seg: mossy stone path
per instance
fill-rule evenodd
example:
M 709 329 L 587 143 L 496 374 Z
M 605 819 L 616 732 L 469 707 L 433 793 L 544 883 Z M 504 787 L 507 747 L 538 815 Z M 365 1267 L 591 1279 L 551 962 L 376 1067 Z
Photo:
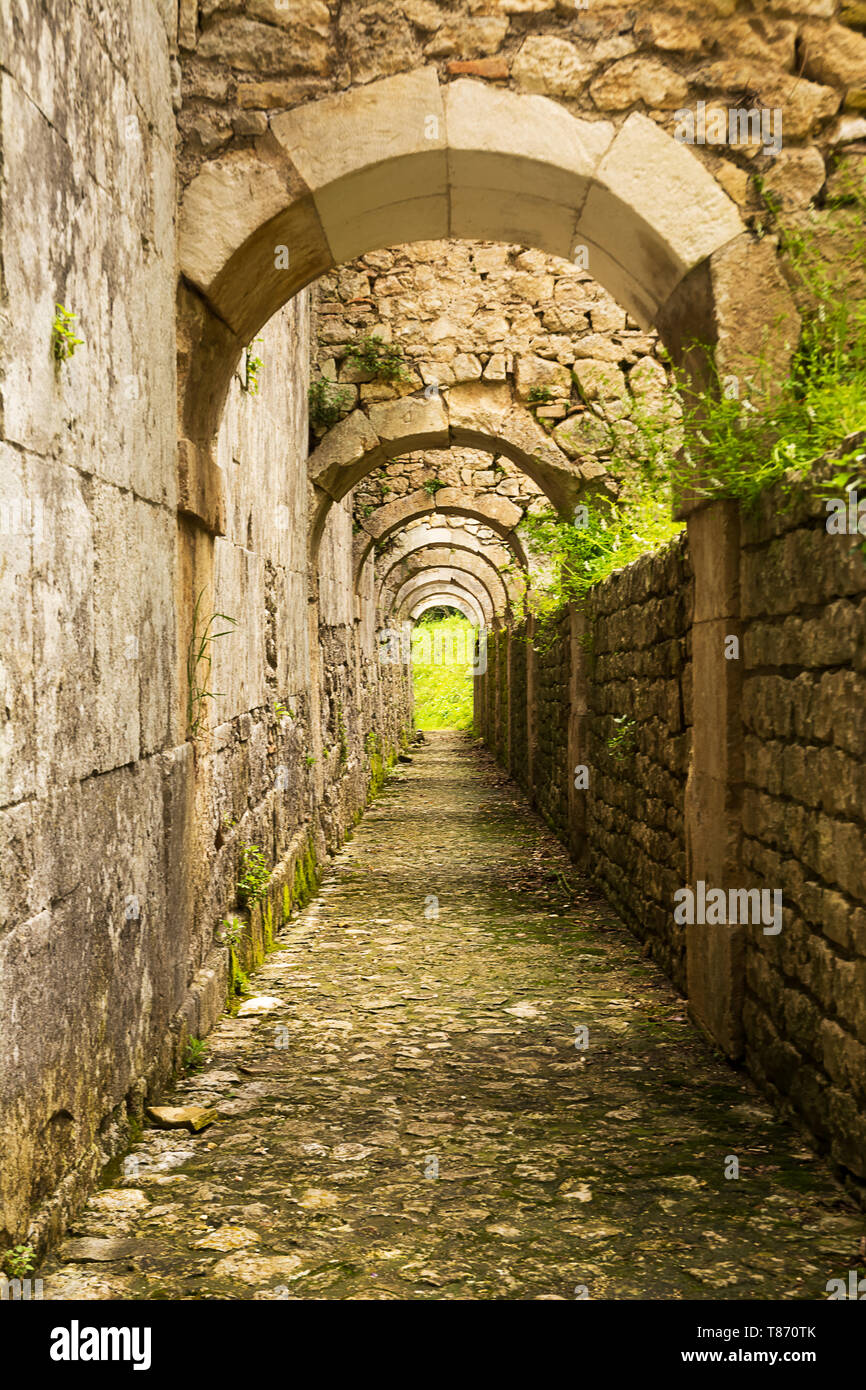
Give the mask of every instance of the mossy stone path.
M 866 1222 L 794 1130 L 778 1119 L 746 1078 L 713 1055 L 685 1018 L 682 1001 L 600 899 L 578 877 L 563 850 L 485 753 L 465 735 L 433 734 L 388 783 L 336 860 L 318 898 L 294 920 L 251 983 L 264 1011 L 224 1020 L 210 1037 L 204 1070 L 180 1083 L 164 1103 L 214 1106 L 221 1119 L 198 1135 L 147 1129 L 42 1271 L 47 1298 L 264 1299 L 566 1299 L 781 1298 L 824 1299 L 827 1280 L 855 1268 Z M 724 1177 L 730 1154 L 739 1158 L 739 1179 Z

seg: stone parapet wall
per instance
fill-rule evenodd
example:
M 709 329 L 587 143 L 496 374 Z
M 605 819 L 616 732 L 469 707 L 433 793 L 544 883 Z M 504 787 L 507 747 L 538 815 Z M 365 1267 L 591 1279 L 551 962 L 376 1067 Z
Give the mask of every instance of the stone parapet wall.
M 726 660 L 740 665 L 736 707 L 727 712 L 730 753 L 726 799 L 735 853 L 719 886 L 781 895 L 781 930 L 763 930 L 772 920 L 689 928 L 702 937 L 728 933 L 733 943 L 723 971 L 702 976 L 702 988 L 732 1013 L 731 1037 L 742 1036 L 746 1065 L 762 1087 L 803 1123 L 861 1191 L 866 1172 L 866 825 L 863 800 L 866 753 L 866 575 L 862 536 L 829 534 L 827 508 L 811 494 L 773 490 L 734 524 L 695 528 L 696 537 L 711 535 L 727 554 L 733 541 L 739 611 L 711 621 L 701 676 L 695 665 L 696 563 L 685 534 L 660 552 L 642 558 L 594 588 L 582 608 L 582 637 L 563 611 L 535 654 L 534 708 L 526 712 L 537 731 L 532 792 L 539 811 L 599 883 L 618 912 L 681 991 L 690 990 L 693 969 L 687 931 L 674 919 L 675 893 L 696 878 L 688 825 L 706 827 L 719 790 L 694 775 L 695 745 L 718 732 L 704 722 L 723 706 L 707 681 L 719 683 Z M 581 670 L 579 736 L 568 739 L 570 669 Z M 705 595 L 728 560 L 705 549 L 701 561 Z M 573 761 L 586 766 L 589 787 L 567 799 Z M 512 657 L 512 729 L 526 727 L 513 708 L 518 686 Z M 518 684 L 525 697 L 525 664 Z
M 552 619 L 546 629 L 536 657 L 537 741 L 533 794 L 538 810 L 554 831 L 563 839 L 568 834 L 568 697 L 571 672 L 570 621 L 567 610 Z
M 625 922 L 634 930 L 679 988 L 685 987 L 685 945 L 683 929 L 673 922 L 673 892 L 686 882 L 684 819 L 684 796 L 691 744 L 691 665 L 690 630 L 693 608 L 693 583 L 684 535 L 661 552 L 644 557 L 593 589 L 587 604 L 588 708 L 586 761 L 588 766 L 585 863 Z
M 743 863 L 747 884 L 782 892 L 783 926 L 777 936 L 753 929 L 747 934 L 744 1020 L 748 1066 L 767 1088 L 786 1100 L 844 1166 L 866 1177 L 866 715 L 866 567 L 861 536 L 827 534 L 827 509 L 819 502 L 794 503 L 775 492 L 743 524 L 740 575 L 743 622 Z

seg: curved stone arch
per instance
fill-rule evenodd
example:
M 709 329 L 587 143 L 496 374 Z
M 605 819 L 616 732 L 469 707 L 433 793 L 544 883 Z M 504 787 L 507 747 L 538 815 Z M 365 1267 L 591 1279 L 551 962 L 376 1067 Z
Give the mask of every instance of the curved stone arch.
M 446 594 L 463 595 L 472 600 L 480 613 L 482 627 L 491 627 L 497 622 L 491 601 L 480 584 L 476 590 L 468 588 L 456 578 L 443 578 L 443 580 L 431 580 L 427 577 L 421 585 L 421 575 L 417 576 L 417 588 L 410 588 L 400 611 L 400 617 L 407 613 L 413 603 L 435 594 L 440 598 Z
M 425 612 L 440 606 L 453 608 L 468 620 L 476 626 L 481 627 L 485 625 L 483 613 L 475 605 L 475 601 L 466 591 L 458 597 L 448 592 L 426 596 L 411 607 L 408 613 L 409 619 L 415 623 Z
M 378 611 L 387 611 L 397 594 L 408 580 L 428 572 L 437 574 L 452 573 L 472 577 L 482 584 L 489 597 L 495 613 L 507 613 L 511 611 L 511 597 L 508 587 L 493 565 L 482 556 L 439 547 L 419 552 L 398 564 L 380 588 L 377 598 Z
M 645 327 L 654 324 L 681 346 L 716 316 L 712 278 L 700 284 L 704 294 L 676 296 L 693 272 L 745 232 L 735 204 L 695 156 L 647 117 L 632 112 L 618 130 L 607 120 L 581 120 L 547 97 L 498 89 L 464 77 L 442 85 L 433 66 L 368 83 L 270 116 L 268 137 L 251 150 L 235 150 L 204 165 L 185 191 L 179 215 L 179 265 L 185 286 L 179 359 L 182 501 L 187 510 L 213 510 L 219 485 L 211 452 L 232 372 L 245 345 L 294 294 L 335 266 L 383 246 L 448 237 L 514 242 L 570 259 L 578 249 L 594 277 Z
M 449 388 L 447 396 L 437 394 L 428 398 L 421 393 L 355 410 L 330 430 L 308 460 L 308 475 L 312 489 L 310 537 L 311 570 L 314 574 L 319 545 L 331 505 L 341 500 L 364 477 L 399 454 L 458 446 L 507 457 L 537 484 L 561 515 L 570 515 L 587 482 L 581 467 L 567 459 L 526 408 L 514 402 L 509 385 L 491 387 L 470 383 Z
M 394 568 L 404 562 L 410 561 L 421 552 L 432 550 L 461 554 L 466 553 L 480 556 L 498 569 L 508 563 L 508 553 L 503 546 L 483 541 L 466 531 L 444 527 L 415 529 L 407 534 L 404 544 L 381 559 L 377 565 L 377 581 L 376 592 L 381 592 Z
M 451 546 L 431 546 L 422 548 L 397 562 L 386 578 L 379 582 L 376 596 L 378 609 L 382 607 L 388 594 L 394 592 L 405 579 L 431 569 L 453 569 L 472 574 L 484 584 L 497 611 L 511 611 L 513 591 L 520 597 L 522 590 L 509 579 L 504 579 L 494 564 L 483 554 Z
M 464 589 L 478 600 L 488 625 L 494 622 L 500 611 L 483 580 L 454 564 L 449 564 L 438 569 L 421 570 L 416 574 L 411 574 L 392 591 L 385 595 L 382 604 L 382 616 L 393 614 L 403 615 L 410 598 L 435 591 L 440 591 L 451 583 L 458 589 Z
M 518 530 L 524 515 L 523 509 L 507 498 L 496 494 L 474 492 L 468 489 L 448 487 L 431 494 L 422 488 L 384 504 L 360 522 L 361 530 L 354 538 L 353 549 L 354 582 L 357 590 L 366 561 L 376 541 L 384 541 L 410 522 L 432 514 L 455 518 L 464 517 L 481 523 L 493 531 L 512 552 L 517 562 L 525 569 L 528 565 L 528 555 Z

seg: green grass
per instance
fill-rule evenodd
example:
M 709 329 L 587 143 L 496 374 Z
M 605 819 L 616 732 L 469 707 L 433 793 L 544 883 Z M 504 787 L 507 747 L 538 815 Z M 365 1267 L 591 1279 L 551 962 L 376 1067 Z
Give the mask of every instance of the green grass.
M 462 616 L 437 617 L 433 612 L 429 618 L 425 615 L 416 625 L 413 640 L 413 674 L 415 698 L 415 726 L 422 730 L 467 729 L 472 727 L 473 709 L 473 683 L 471 659 L 473 625 Z M 466 656 L 466 660 L 458 663 L 451 658 L 459 653 Z

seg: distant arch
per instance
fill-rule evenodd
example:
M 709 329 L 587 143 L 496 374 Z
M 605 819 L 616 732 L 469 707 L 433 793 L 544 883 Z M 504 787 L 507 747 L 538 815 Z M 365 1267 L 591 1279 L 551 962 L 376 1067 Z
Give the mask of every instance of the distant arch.
M 402 543 L 377 562 L 377 582 L 380 593 L 394 568 L 405 562 L 410 562 L 422 552 L 435 552 L 459 557 L 464 554 L 480 556 L 500 572 L 509 562 L 509 553 L 502 544 L 482 541 L 470 533 L 457 528 L 432 527 L 415 529 L 402 538 Z
M 311 489 L 310 556 L 313 567 L 331 504 L 339 501 L 367 475 L 400 454 L 459 446 L 507 457 L 534 481 L 558 512 L 569 516 L 588 479 L 597 473 L 596 463 L 586 469 L 568 459 L 523 405 L 515 403 L 509 386 L 468 383 L 450 387 L 448 393 L 428 398 L 422 393 L 357 409 L 329 430 L 307 462 Z
M 493 624 L 497 611 L 494 603 L 484 583 L 475 576 L 451 566 L 421 572 L 406 579 L 394 593 L 388 595 L 382 611 L 384 616 L 394 615 L 401 617 L 408 611 L 409 599 L 418 599 L 452 586 L 456 593 L 463 589 L 476 600 L 484 615 L 486 627 Z
M 512 600 L 522 598 L 522 590 L 511 581 L 504 580 L 492 563 L 481 555 L 448 547 L 433 547 L 416 552 L 398 563 L 379 588 L 377 606 L 384 611 L 389 601 L 389 595 L 395 594 L 406 580 L 426 572 L 453 572 L 465 576 L 472 576 L 483 585 L 496 612 L 511 612 Z
M 422 488 L 383 504 L 360 522 L 361 530 L 353 539 L 353 562 L 356 590 L 360 581 L 364 565 L 375 543 L 384 541 L 411 521 L 434 514 L 477 521 L 492 530 L 512 552 L 520 565 L 526 568 L 528 561 L 527 551 L 517 529 L 525 515 L 523 509 L 508 498 L 494 493 L 476 492 L 469 488 L 445 487 L 431 493 Z
M 475 605 L 475 600 L 467 593 L 458 594 L 444 590 L 440 593 L 433 593 L 421 599 L 409 609 L 408 616 L 413 621 L 420 619 L 424 613 L 439 607 L 448 607 L 454 609 L 477 627 L 484 627 L 484 616 L 479 607 Z

